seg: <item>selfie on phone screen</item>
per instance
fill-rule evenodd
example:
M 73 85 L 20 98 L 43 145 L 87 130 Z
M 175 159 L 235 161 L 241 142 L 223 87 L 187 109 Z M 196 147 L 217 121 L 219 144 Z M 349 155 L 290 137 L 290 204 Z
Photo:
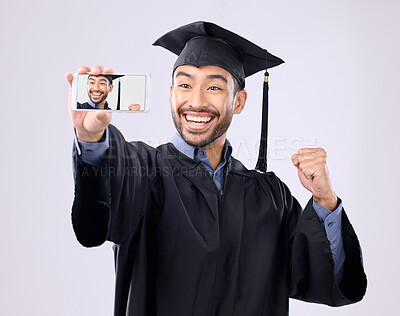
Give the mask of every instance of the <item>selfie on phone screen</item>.
M 144 74 L 107 74 L 98 75 L 88 74 L 74 74 L 72 106 L 74 110 L 106 110 L 119 111 L 146 112 L 148 109 L 148 85 L 150 77 Z

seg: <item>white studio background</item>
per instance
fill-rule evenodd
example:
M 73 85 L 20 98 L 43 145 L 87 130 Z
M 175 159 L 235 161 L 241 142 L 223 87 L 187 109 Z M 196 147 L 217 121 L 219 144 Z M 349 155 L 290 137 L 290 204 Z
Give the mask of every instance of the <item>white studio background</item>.
M 0 239 L 2 256 L 0 263 L 0 315 L 112 315 L 114 289 L 113 256 L 110 242 L 96 249 L 85 249 L 77 243 L 70 223 L 70 211 L 73 198 L 73 187 L 71 153 L 73 135 L 67 107 L 68 89 L 64 76 L 65 71 L 74 72 L 79 66 L 99 64 L 112 67 L 116 72 L 149 73 L 152 77 L 151 111 L 145 115 L 125 114 L 114 115 L 112 123 L 120 129 L 128 140 L 140 139 L 155 145 L 169 140 L 174 131 L 168 105 L 169 84 L 175 56 L 161 48 L 151 46 L 152 42 L 167 31 L 195 20 L 211 21 L 238 33 L 283 58 L 287 63 L 270 71 L 270 170 L 274 170 L 288 185 L 304 206 L 310 196 L 297 180 L 297 173 L 289 159 L 294 150 L 304 146 L 323 146 L 328 152 L 332 180 L 337 193 L 341 198 L 362 243 L 369 286 L 365 300 L 350 307 L 334 308 L 291 301 L 291 315 L 398 315 L 399 276 L 398 231 L 400 216 L 397 207 L 400 151 L 398 137 L 400 131 L 399 116 L 400 1 L 394 0 L 374 1 L 370 0 L 236 1 L 221 0 L 187 1 L 44 1 L 0 1 L 0 82 L 0 98 L 3 121 L 1 125 L 1 202 Z M 260 125 L 262 77 L 261 72 L 247 80 L 249 96 L 247 106 L 242 114 L 234 118 L 229 137 L 234 146 L 234 154 L 250 168 L 255 165 Z

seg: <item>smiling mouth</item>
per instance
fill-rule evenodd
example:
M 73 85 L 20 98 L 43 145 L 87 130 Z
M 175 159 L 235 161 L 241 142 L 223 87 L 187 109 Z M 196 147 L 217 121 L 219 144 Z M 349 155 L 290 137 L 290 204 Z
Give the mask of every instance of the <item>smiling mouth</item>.
M 91 92 L 91 95 L 95 98 L 100 98 L 101 97 L 103 93 L 99 92 Z
M 208 123 L 214 119 L 214 117 L 210 116 L 204 116 L 194 115 L 184 114 L 185 120 L 190 124 L 197 126 L 203 126 L 208 124 Z

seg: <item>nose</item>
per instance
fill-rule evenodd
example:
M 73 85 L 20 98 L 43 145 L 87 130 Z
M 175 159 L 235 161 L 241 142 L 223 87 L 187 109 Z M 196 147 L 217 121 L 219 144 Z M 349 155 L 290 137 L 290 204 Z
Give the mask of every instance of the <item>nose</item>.
M 204 93 L 201 89 L 195 88 L 197 89 L 193 89 L 190 95 L 189 101 L 189 105 L 195 108 L 200 108 L 206 106 L 206 99 Z

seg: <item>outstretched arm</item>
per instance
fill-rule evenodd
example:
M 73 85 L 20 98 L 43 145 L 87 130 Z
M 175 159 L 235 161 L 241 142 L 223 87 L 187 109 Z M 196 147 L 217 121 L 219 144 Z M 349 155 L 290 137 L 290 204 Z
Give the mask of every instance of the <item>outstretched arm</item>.
M 71 118 L 75 128 L 74 165 L 75 195 L 72 210 L 72 221 L 75 233 L 80 243 L 87 247 L 98 246 L 108 240 L 119 243 L 127 239 L 136 228 L 147 207 L 149 188 L 155 176 L 153 172 L 139 172 L 143 170 L 153 170 L 155 157 L 155 150 L 139 142 L 127 143 L 120 132 L 114 126 L 110 125 L 111 113 L 103 111 L 75 111 L 71 109 L 71 93 L 70 94 L 69 106 Z M 113 72 L 110 68 L 105 69 L 99 65 L 91 68 L 82 67 L 77 70 L 81 74 L 89 72 L 96 74 Z M 69 72 L 65 76 L 70 86 L 70 93 L 73 75 Z

